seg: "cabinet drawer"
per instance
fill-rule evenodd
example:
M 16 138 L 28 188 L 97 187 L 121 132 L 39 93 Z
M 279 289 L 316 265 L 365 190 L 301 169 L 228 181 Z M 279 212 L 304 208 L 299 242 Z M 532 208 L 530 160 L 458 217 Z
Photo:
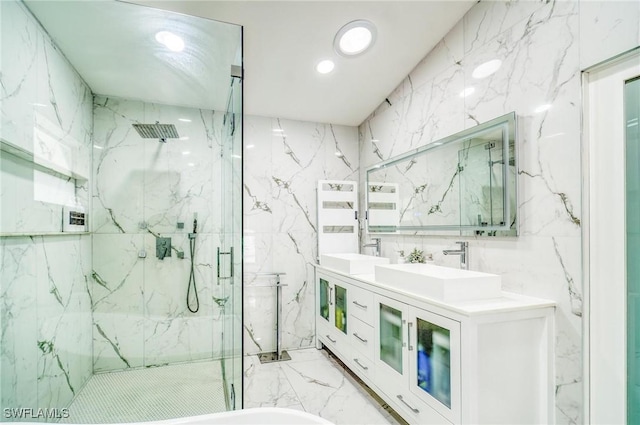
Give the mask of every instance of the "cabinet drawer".
M 434 424 L 451 425 L 452 423 L 429 406 L 411 395 L 411 394 L 405 391 L 393 391 L 393 395 L 389 394 L 391 401 L 389 404 L 406 420 L 410 423 L 423 424 Z
M 350 287 L 349 305 L 351 314 L 366 323 L 372 325 L 373 323 L 374 314 L 373 293 L 355 286 Z
M 350 342 L 352 346 L 359 351 L 370 360 L 374 360 L 374 351 L 375 347 L 373 327 L 356 318 L 353 318 L 350 324 Z
M 348 358 L 350 351 L 350 345 L 349 338 L 336 329 L 335 329 L 329 324 L 325 325 L 317 322 L 316 328 L 317 336 L 321 342 L 327 346 L 332 351 L 336 354 L 339 354 L 347 358 Z
M 370 383 L 374 381 L 374 366 L 373 361 L 365 356 L 363 356 L 361 352 L 357 350 L 352 350 L 350 358 L 351 362 L 351 369 L 367 383 Z

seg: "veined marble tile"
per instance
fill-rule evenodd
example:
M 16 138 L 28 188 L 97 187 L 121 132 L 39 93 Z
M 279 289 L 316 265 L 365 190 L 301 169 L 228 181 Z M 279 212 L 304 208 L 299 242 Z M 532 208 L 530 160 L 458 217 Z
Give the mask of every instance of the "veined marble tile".
M 101 371 L 143 366 L 143 329 L 144 323 L 143 260 L 137 256 L 144 248 L 143 235 L 93 234 L 93 271 L 91 281 L 91 288 L 93 308 L 94 371 Z
M 213 358 L 213 321 L 211 315 L 203 315 L 196 317 L 183 315 L 175 317 L 166 317 L 152 316 L 145 320 L 144 333 L 144 358 L 145 366 L 158 366 L 176 362 L 192 361 Z M 218 340 L 214 341 L 219 344 Z
M 273 279 L 261 278 L 254 283 L 249 285 L 245 284 L 244 295 L 244 335 L 245 353 L 252 354 L 275 351 L 276 342 L 275 335 L 275 323 L 276 301 L 275 288 L 269 286 L 274 284 Z
M 0 379 L 0 393 L 2 406 L 9 407 L 31 406 L 37 399 L 37 390 L 38 352 L 35 346 L 38 330 L 34 314 L 37 302 L 36 286 L 37 278 L 37 246 L 34 238 L 26 237 L 22 238 L 0 238 L 0 294 L 2 301 L 0 305 L 0 322 L 1 326 L 0 365 L 2 372 Z
M 584 69 L 604 61 L 640 45 L 640 4 L 635 1 L 581 1 L 580 6 L 580 68 Z
M 222 114 L 218 112 L 151 104 L 145 104 L 144 123 L 159 122 L 176 125 L 180 139 L 170 139 L 165 143 L 159 143 L 153 139 L 141 139 L 145 149 L 144 186 L 144 219 L 159 232 L 171 232 L 175 230 L 177 221 L 183 221 L 190 228 L 197 213 L 199 232 L 221 232 L 221 211 L 218 206 L 222 190 L 220 183 L 223 179 L 221 158 Z
M 526 19 L 539 9 L 549 3 L 541 0 L 517 0 L 515 1 L 496 1 L 482 2 L 470 9 L 463 19 L 464 27 L 464 52 L 467 53 L 478 48 L 507 30 L 514 25 Z
M 96 96 L 94 104 L 94 138 L 93 181 L 92 228 L 95 233 L 126 233 L 138 232 L 143 221 L 144 169 L 139 159 L 144 157 L 144 140 L 139 137 L 132 124 L 143 121 L 144 108 L 142 102 L 134 102 Z
M 244 408 L 265 407 L 284 407 L 301 406 L 296 393 L 291 386 L 280 364 L 279 363 L 261 364 L 256 356 L 245 356 L 244 375 L 245 382 L 244 395 Z
M 337 424 L 388 424 L 389 422 L 375 406 L 371 404 L 364 390 L 355 386 L 344 372 L 329 363 L 312 361 L 282 364 L 283 369 L 291 385 L 297 393 L 305 411 L 318 415 Z
M 315 270 L 313 266 L 317 258 L 316 235 L 311 233 L 274 234 L 274 270 L 283 270 L 288 274 L 282 278 L 288 285 L 282 290 L 282 307 L 283 315 L 281 322 L 283 346 L 287 349 L 305 348 L 314 346 L 315 336 Z
M 87 245 L 80 242 L 83 236 L 66 236 L 53 239 L 39 237 L 36 251 L 38 256 L 37 297 L 37 346 L 39 350 L 38 369 L 38 405 L 42 407 L 57 407 L 67 405 L 91 375 L 91 345 L 90 304 L 86 284 L 81 251 Z
M 520 232 L 544 235 L 577 235 L 580 231 L 580 177 L 579 173 L 580 143 L 574 135 L 580 135 L 580 80 L 576 39 L 577 15 L 574 3 L 562 3 L 549 11 L 547 6 L 537 11 L 530 21 L 516 25 L 482 48 L 465 58 L 467 80 L 472 81 L 471 73 L 474 66 L 496 56 L 495 48 L 505 50 L 497 54 L 504 59 L 500 70 L 488 78 L 477 83 L 477 94 L 468 97 L 467 125 L 471 126 L 512 110 L 518 113 L 520 188 L 519 195 Z M 546 206 L 533 210 L 522 206 L 542 204 Z M 569 167 L 567 161 L 575 161 L 575 167 Z M 548 109 L 540 111 L 542 105 Z
M 38 48 L 39 29 L 36 23 L 29 19 L 29 15 L 19 1 L 3 1 L 0 5 L 1 10 L 2 62 L 1 88 L 0 95 L 2 124 L 0 128 L 2 139 L 29 151 L 33 151 L 33 131 L 34 111 L 39 107 L 35 105 L 37 96 Z
M 464 50 L 463 46 L 464 40 L 464 33 L 462 21 L 459 21 L 427 55 L 415 68 L 409 75 L 410 85 L 407 90 L 415 90 L 452 67 L 458 66 L 464 55 Z

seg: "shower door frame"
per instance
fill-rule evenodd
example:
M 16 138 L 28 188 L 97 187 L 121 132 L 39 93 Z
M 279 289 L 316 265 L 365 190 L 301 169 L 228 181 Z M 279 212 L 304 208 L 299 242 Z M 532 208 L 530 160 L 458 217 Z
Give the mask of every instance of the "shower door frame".
M 584 423 L 627 423 L 627 309 L 626 282 L 625 157 L 624 110 L 624 82 L 640 74 L 640 47 L 632 51 L 590 68 L 583 73 L 583 146 L 582 150 L 583 188 L 582 192 L 583 224 L 582 233 L 584 309 L 583 329 L 584 413 Z

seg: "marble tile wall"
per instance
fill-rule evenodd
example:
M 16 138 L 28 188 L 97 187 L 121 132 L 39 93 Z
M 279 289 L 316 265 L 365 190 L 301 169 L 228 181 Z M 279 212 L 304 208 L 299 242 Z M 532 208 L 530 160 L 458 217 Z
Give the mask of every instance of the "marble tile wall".
M 96 96 L 94 106 L 93 217 L 93 269 L 91 279 L 93 314 L 94 370 L 98 372 L 220 357 L 222 353 L 222 328 L 226 295 L 224 285 L 216 285 L 216 248 L 220 246 L 222 231 L 220 200 L 223 189 L 221 167 L 221 144 L 226 131 L 223 125 L 223 113 Z M 191 258 L 188 233 L 192 232 L 195 213 L 198 224 L 195 259 L 195 274 L 201 310 L 191 314 L 186 303 Z M 156 139 L 143 139 L 131 125 L 135 123 L 153 123 L 157 122 L 175 125 L 180 138 L 161 143 Z M 171 257 L 160 259 L 156 257 L 156 236 L 170 237 L 172 242 Z M 184 260 L 178 257 L 179 252 L 184 252 Z M 182 229 L 178 228 L 178 222 L 185 224 Z
M 0 337 L 0 403 L 3 408 L 65 408 L 92 375 L 91 346 L 91 304 L 88 286 L 91 269 L 91 240 L 89 235 L 41 235 L 61 231 L 61 206 L 67 202 L 88 206 L 89 190 L 86 181 L 55 177 L 34 167 L 34 161 L 65 166 L 68 170 L 88 176 L 91 155 L 92 97 L 89 89 L 41 27 L 21 3 L 9 0 L 0 2 L 2 45 L 2 69 L 0 73 L 1 135 L 2 143 L 16 147 L 23 153 L 32 153 L 32 160 L 20 159 L 3 151 L 0 155 L 0 218 Z
M 316 184 L 321 179 L 358 180 L 358 152 L 357 129 L 353 127 L 252 116 L 245 116 L 244 135 L 244 267 L 245 276 L 244 301 L 245 353 L 252 354 L 275 350 L 275 288 L 267 286 L 276 283 L 273 279 L 255 275 L 267 272 L 285 272 L 281 279 L 287 286 L 283 288 L 282 342 L 285 350 L 314 346 L 314 265 L 317 255 Z
M 581 196 L 581 69 L 639 45 L 638 24 L 640 6 L 637 2 L 514 1 L 477 3 L 464 17 L 416 67 L 359 128 L 361 183 L 365 180 L 366 169 L 375 163 L 512 111 L 518 114 L 519 205 L 520 236 L 516 238 L 469 238 L 471 269 L 501 274 L 505 290 L 551 299 L 557 301 L 555 358 L 557 423 L 580 423 L 582 419 L 582 367 Z M 436 264 L 458 267 L 458 258 L 443 256 L 441 250 L 452 248 L 459 237 L 382 236 L 382 255 L 397 259 L 399 250 L 409 251 L 416 247 L 433 254 Z M 471 76 L 476 66 L 496 58 L 502 60 L 502 67 L 488 78 L 478 80 Z M 475 92 L 465 98 L 460 95 L 466 87 L 475 87 Z M 541 113 L 535 110 L 546 103 L 551 107 Z

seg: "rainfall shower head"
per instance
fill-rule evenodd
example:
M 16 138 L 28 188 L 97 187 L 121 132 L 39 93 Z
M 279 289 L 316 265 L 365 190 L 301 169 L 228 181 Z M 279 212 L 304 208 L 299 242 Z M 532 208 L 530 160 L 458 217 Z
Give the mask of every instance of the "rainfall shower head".
M 160 124 L 158 121 L 154 124 L 133 124 L 133 126 L 142 138 L 154 138 L 159 140 L 160 142 L 165 143 L 167 139 L 172 138 L 179 138 L 175 125 L 171 124 Z

